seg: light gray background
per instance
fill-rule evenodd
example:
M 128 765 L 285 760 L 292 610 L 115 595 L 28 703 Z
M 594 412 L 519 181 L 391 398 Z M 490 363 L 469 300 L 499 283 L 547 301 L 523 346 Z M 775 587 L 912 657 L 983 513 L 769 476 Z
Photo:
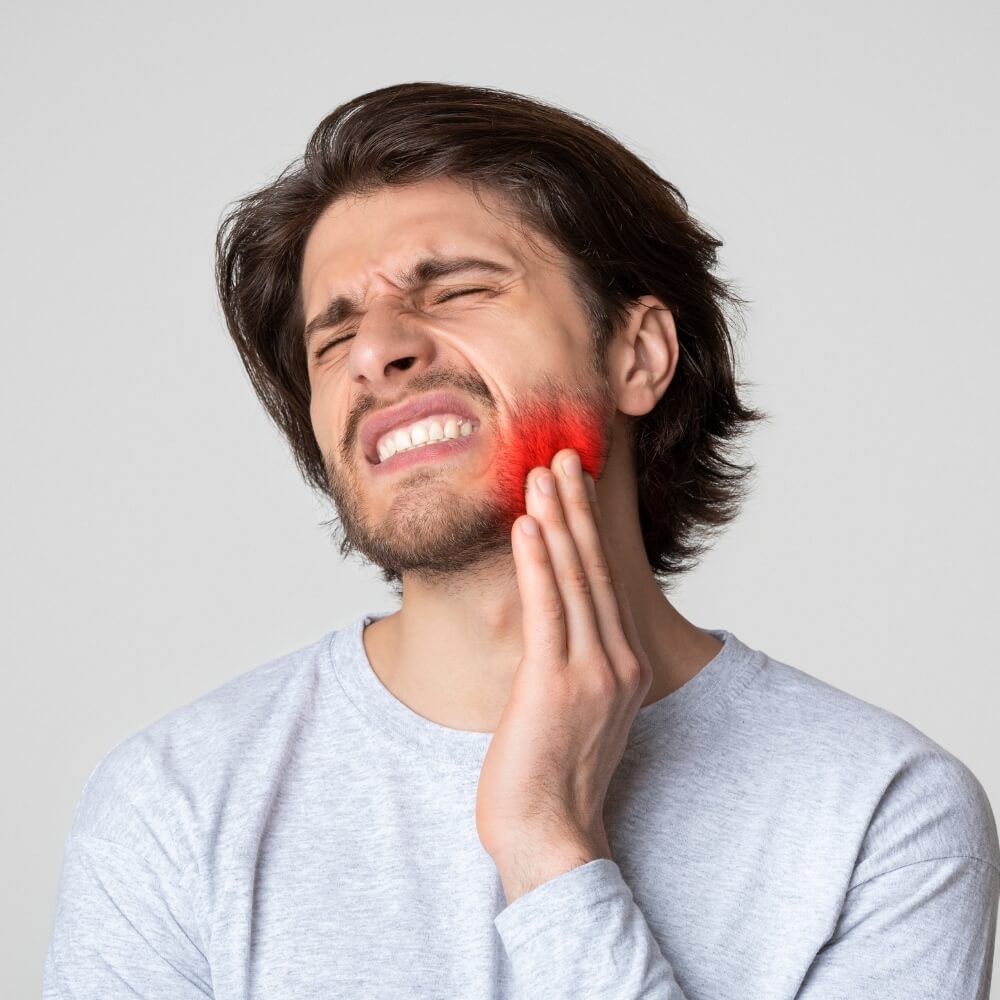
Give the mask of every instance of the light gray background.
M 83 783 L 102 754 L 130 734 L 241 673 L 372 610 L 395 606 L 374 569 L 342 562 L 320 521 L 328 515 L 300 481 L 282 442 L 259 408 L 222 324 L 212 282 L 213 240 L 222 210 L 298 157 L 313 127 L 342 100 L 393 82 L 431 80 L 498 86 L 550 100 L 603 124 L 682 189 L 694 214 L 723 238 L 723 270 L 753 302 L 741 358 L 753 401 L 773 413 L 748 441 L 759 466 L 756 488 L 742 515 L 672 598 L 699 626 L 728 628 L 750 644 L 905 718 L 969 764 L 1000 811 L 995 620 L 998 558 L 997 338 L 997 6 L 981 3 L 476 4 L 103 3 L 9 7 L 2 51 L 3 489 L 3 786 L 3 995 L 38 995 L 65 835 Z

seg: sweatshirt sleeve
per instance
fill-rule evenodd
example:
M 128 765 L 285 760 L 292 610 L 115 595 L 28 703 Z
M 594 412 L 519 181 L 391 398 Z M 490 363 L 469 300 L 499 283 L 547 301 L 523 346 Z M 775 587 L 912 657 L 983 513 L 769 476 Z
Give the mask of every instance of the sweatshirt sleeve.
M 915 862 L 871 878 L 848 891 L 834 936 L 821 949 L 803 981 L 797 1000 L 826 1000 L 835 996 L 877 997 L 889 1000 L 985 1000 L 989 999 L 1000 893 L 1000 872 L 989 862 L 970 856 L 954 856 Z
M 155 872 L 130 851 L 110 842 L 84 836 L 67 841 L 59 887 L 55 917 L 44 969 L 43 1000 L 113 1000 L 117 998 L 160 1000 L 204 1000 L 213 996 L 207 960 L 191 932 L 191 906 L 186 892 L 163 873 Z
M 832 932 L 808 965 L 793 1000 L 833 1000 L 840 997 L 878 997 L 887 1000 L 987 1000 L 990 992 L 1000 896 L 1000 849 L 996 821 L 985 789 L 965 764 L 939 747 L 921 744 L 887 771 L 883 790 L 870 815 L 853 874 L 830 924 Z M 493 919 L 510 960 L 518 998 L 600 998 L 604 1000 L 687 1000 L 668 957 L 671 943 L 657 941 L 615 862 L 604 857 L 570 870 L 522 895 Z M 775 927 L 774 934 L 794 933 L 794 928 Z
M 141 734 L 120 744 L 101 759 L 84 787 L 66 840 L 43 976 L 43 1000 L 139 1000 L 204 1000 L 213 996 L 205 930 L 207 922 L 199 909 L 198 874 L 183 797 L 171 791 L 169 773 L 154 764 Z
M 922 737 L 922 742 L 904 756 L 893 771 L 870 818 L 854 872 L 831 935 L 815 957 L 800 986 L 799 1000 L 823 1000 L 840 994 L 900 1000 L 985 1000 L 989 997 L 1000 894 L 1000 840 L 988 794 L 972 771 L 957 757 Z
M 830 1000 L 841 997 L 878 997 L 887 1000 L 983 1000 L 989 999 L 1000 890 L 1000 873 L 991 863 L 968 856 L 927 859 L 872 878 L 848 891 L 835 933 L 819 952 L 795 996 L 797 1000 Z M 517 997 L 553 1000 L 687 1000 L 670 965 L 653 936 L 615 862 L 599 858 L 552 879 L 520 897 L 495 917 L 495 925 L 512 963 Z
M 544 997 L 548 1000 L 579 1000 L 590 998 L 605 1000 L 687 1000 L 621 873 L 618 863 L 601 857 L 565 872 L 518 897 L 495 917 L 494 923 L 513 967 L 516 996 L 526 998 Z

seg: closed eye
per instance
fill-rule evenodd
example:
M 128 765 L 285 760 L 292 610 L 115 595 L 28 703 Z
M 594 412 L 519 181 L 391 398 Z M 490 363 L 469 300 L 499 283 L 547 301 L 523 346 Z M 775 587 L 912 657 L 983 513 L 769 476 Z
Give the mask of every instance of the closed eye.
M 463 289 L 455 290 L 445 293 L 432 301 L 435 305 L 463 295 L 488 291 L 490 289 L 479 287 Z M 340 343 L 350 338 L 353 334 L 349 334 L 336 337 L 325 344 L 318 350 L 314 356 L 314 360 L 318 360 L 323 355 L 330 349 Z
M 318 360 L 329 350 L 341 342 L 348 339 L 353 335 L 349 334 L 332 339 L 316 351 L 314 355 L 314 360 Z
M 467 288 L 445 293 L 434 300 L 435 304 L 440 303 L 459 296 L 489 290 L 484 288 Z

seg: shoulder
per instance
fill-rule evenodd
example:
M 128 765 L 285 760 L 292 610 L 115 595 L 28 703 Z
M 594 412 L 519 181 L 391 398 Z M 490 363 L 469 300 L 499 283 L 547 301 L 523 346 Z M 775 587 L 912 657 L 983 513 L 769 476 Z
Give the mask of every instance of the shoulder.
M 799 759 L 813 796 L 827 798 L 845 819 L 852 814 L 859 822 L 858 834 L 863 833 L 852 883 L 919 861 L 960 856 L 974 858 L 1000 871 L 1000 844 L 994 812 L 982 783 L 964 762 L 911 723 L 883 707 L 865 701 L 798 668 L 769 656 L 746 692 L 746 711 L 766 713 L 768 741 L 779 751 Z
M 317 688 L 326 669 L 328 650 L 335 631 L 309 644 L 252 668 L 187 704 L 173 710 L 114 745 L 99 760 L 86 781 L 73 818 L 69 838 L 108 841 L 174 868 L 189 868 L 199 852 L 198 831 L 211 828 L 228 801 L 251 789 L 258 778 L 254 768 L 266 767 L 275 747 L 280 747 L 316 706 Z

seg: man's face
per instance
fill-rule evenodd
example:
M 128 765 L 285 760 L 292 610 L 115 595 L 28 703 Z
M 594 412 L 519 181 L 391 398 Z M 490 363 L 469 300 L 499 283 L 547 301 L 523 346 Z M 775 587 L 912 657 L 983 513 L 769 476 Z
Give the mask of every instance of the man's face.
M 330 490 L 348 543 L 379 567 L 432 580 L 464 571 L 510 549 L 510 526 L 524 510 L 524 478 L 534 465 L 547 465 L 559 448 L 576 447 L 586 470 L 596 476 L 604 465 L 614 408 L 606 380 L 597 368 L 588 320 L 552 245 L 538 236 L 542 255 L 519 235 L 503 202 L 484 192 L 485 209 L 469 189 L 449 179 L 384 189 L 366 198 L 347 197 L 328 206 L 307 239 L 302 268 L 302 300 L 307 328 L 341 295 L 357 301 L 357 313 L 311 333 L 307 342 L 313 432 L 325 459 Z M 363 448 L 361 432 L 367 420 L 391 408 L 443 390 L 458 396 L 474 419 L 475 432 L 451 444 L 426 447 L 373 465 Z M 504 270 L 468 269 L 410 285 L 401 277 L 427 258 L 481 258 Z

